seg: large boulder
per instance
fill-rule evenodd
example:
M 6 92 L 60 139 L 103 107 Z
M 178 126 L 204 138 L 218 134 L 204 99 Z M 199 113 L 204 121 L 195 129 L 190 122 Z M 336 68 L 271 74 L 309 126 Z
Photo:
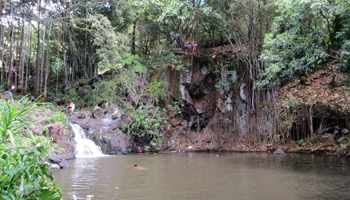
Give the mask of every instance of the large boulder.
M 81 112 L 77 112 L 76 115 L 79 119 L 88 119 L 92 117 L 92 113 L 88 111 L 79 111 Z
M 92 112 L 92 116 L 96 119 L 99 119 L 103 117 L 104 113 L 104 112 L 100 107 L 96 106 Z
M 278 149 L 274 152 L 274 155 L 286 155 L 286 153 L 282 150 L 280 148 Z
M 75 157 L 75 148 L 71 142 L 72 141 L 74 137 L 70 130 L 65 130 L 64 126 L 63 126 L 59 124 L 48 124 L 50 125 L 46 125 L 46 126 L 49 131 L 49 136 L 54 139 L 52 141 L 58 145 L 58 149 L 54 153 L 63 159 L 71 159 Z
M 112 155 L 123 155 L 131 153 L 131 150 L 127 135 L 122 132 L 121 130 L 117 129 L 116 129 L 111 132 L 100 137 L 97 134 L 94 138 L 94 142 L 95 141 L 97 145 L 99 145 L 104 153 Z
M 60 93 L 63 94 L 67 93 L 69 90 L 70 89 L 68 84 L 63 84 L 61 87 Z
M 7 91 L 0 93 L 0 98 L 7 100 L 7 101 L 13 98 L 12 92 L 8 91 Z
M 83 79 L 79 79 L 78 82 L 79 86 L 81 87 L 87 85 L 88 85 L 88 81 Z
M 334 136 L 335 138 L 335 135 L 330 133 L 326 133 L 320 136 L 318 136 L 318 138 L 319 142 L 324 143 L 335 143 Z
M 51 156 L 48 161 L 53 164 L 57 164 L 59 167 L 64 169 L 69 168 L 69 165 L 64 158 L 63 158 L 58 155 L 55 154 Z

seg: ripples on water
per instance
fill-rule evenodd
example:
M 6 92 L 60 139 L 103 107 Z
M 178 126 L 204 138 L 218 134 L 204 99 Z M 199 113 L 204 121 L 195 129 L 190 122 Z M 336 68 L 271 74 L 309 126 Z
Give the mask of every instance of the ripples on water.
M 253 199 L 284 200 L 319 199 L 324 200 L 339 199 L 350 199 L 350 189 L 348 189 L 350 182 L 350 163 L 348 158 L 342 158 L 323 156 L 291 154 L 281 157 L 276 157 L 270 154 L 260 153 L 223 153 L 218 158 L 215 154 L 201 153 L 178 153 L 174 154 L 159 154 L 115 156 L 95 158 L 80 158 L 69 161 L 71 168 L 66 170 L 54 171 L 55 182 L 61 187 L 65 199 L 72 199 L 73 194 L 79 198 L 84 199 L 89 194 L 94 196 L 93 200 L 102 199 L 148 199 L 152 200 L 163 199 L 196 199 L 200 200 L 211 199 Z M 132 163 L 136 163 L 145 170 L 132 168 Z

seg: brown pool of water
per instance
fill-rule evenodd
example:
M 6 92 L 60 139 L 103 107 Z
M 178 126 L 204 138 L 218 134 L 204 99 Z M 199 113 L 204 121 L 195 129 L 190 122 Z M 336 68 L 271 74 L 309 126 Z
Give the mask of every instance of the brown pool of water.
M 185 200 L 189 199 L 198 200 L 228 199 L 247 200 L 299 200 L 314 199 L 329 200 L 350 199 L 350 163 L 349 158 L 341 158 L 329 156 L 290 154 L 280 157 L 265 153 L 174 153 L 172 154 L 150 154 L 142 155 L 138 154 L 92 158 L 79 158 L 68 161 L 71 167 L 69 169 L 53 171 L 55 183 L 61 187 L 64 199 L 73 199 L 73 194 L 79 199 L 86 199 L 86 195 L 94 195 L 93 200 L 107 199 L 105 200 L 122 199 L 135 200 L 139 199 L 146 200 L 168 199 L 173 200 Z M 133 168 L 135 162 L 139 168 Z

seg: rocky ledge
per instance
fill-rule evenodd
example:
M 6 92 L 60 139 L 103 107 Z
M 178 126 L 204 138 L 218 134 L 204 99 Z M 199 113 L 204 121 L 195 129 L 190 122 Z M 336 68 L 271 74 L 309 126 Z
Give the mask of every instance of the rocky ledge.
M 123 115 L 117 105 L 111 104 L 105 109 L 101 109 L 100 107 L 96 106 L 92 112 L 84 111 L 76 112 L 72 114 L 67 116 L 69 122 L 77 124 L 85 131 L 88 138 L 94 141 L 97 145 L 101 147 L 103 153 L 111 155 L 123 155 L 128 154 L 132 152 L 131 146 L 129 142 L 129 137 L 120 130 L 120 128 L 123 124 L 127 123 L 131 120 Z

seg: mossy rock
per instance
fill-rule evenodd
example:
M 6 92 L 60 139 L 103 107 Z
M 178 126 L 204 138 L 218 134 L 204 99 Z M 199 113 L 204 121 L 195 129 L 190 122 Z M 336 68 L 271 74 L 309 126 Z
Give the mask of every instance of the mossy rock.
M 93 87 L 95 86 L 93 85 L 97 82 L 100 82 L 102 80 L 97 76 L 96 75 L 92 77 L 88 82 L 88 84 L 92 86 Z
M 319 147 L 319 149 L 322 148 L 326 149 L 327 148 L 332 148 L 336 146 L 333 144 L 326 144 L 324 145 Z
M 164 72 L 164 68 L 162 68 L 157 71 L 152 79 L 152 83 L 154 81 L 159 81 L 159 79 L 160 79 L 163 72 Z
M 348 144 L 345 148 L 346 150 L 350 150 L 350 144 Z
M 302 85 L 306 85 L 307 79 L 307 77 L 303 76 L 301 76 L 300 79 L 300 84 Z
M 347 144 L 349 142 L 349 138 L 344 137 L 340 137 L 342 138 L 338 139 L 338 142 L 342 144 Z
M 92 88 L 88 85 L 81 87 L 78 89 L 78 95 L 81 97 L 85 97 L 83 96 L 89 95 L 91 94 Z
M 87 85 L 88 85 L 88 81 L 81 79 L 78 81 L 78 83 L 80 87 Z
M 65 97 L 59 98 L 61 97 L 57 98 L 56 97 L 55 101 L 57 105 L 62 105 L 66 104 L 66 101 Z

